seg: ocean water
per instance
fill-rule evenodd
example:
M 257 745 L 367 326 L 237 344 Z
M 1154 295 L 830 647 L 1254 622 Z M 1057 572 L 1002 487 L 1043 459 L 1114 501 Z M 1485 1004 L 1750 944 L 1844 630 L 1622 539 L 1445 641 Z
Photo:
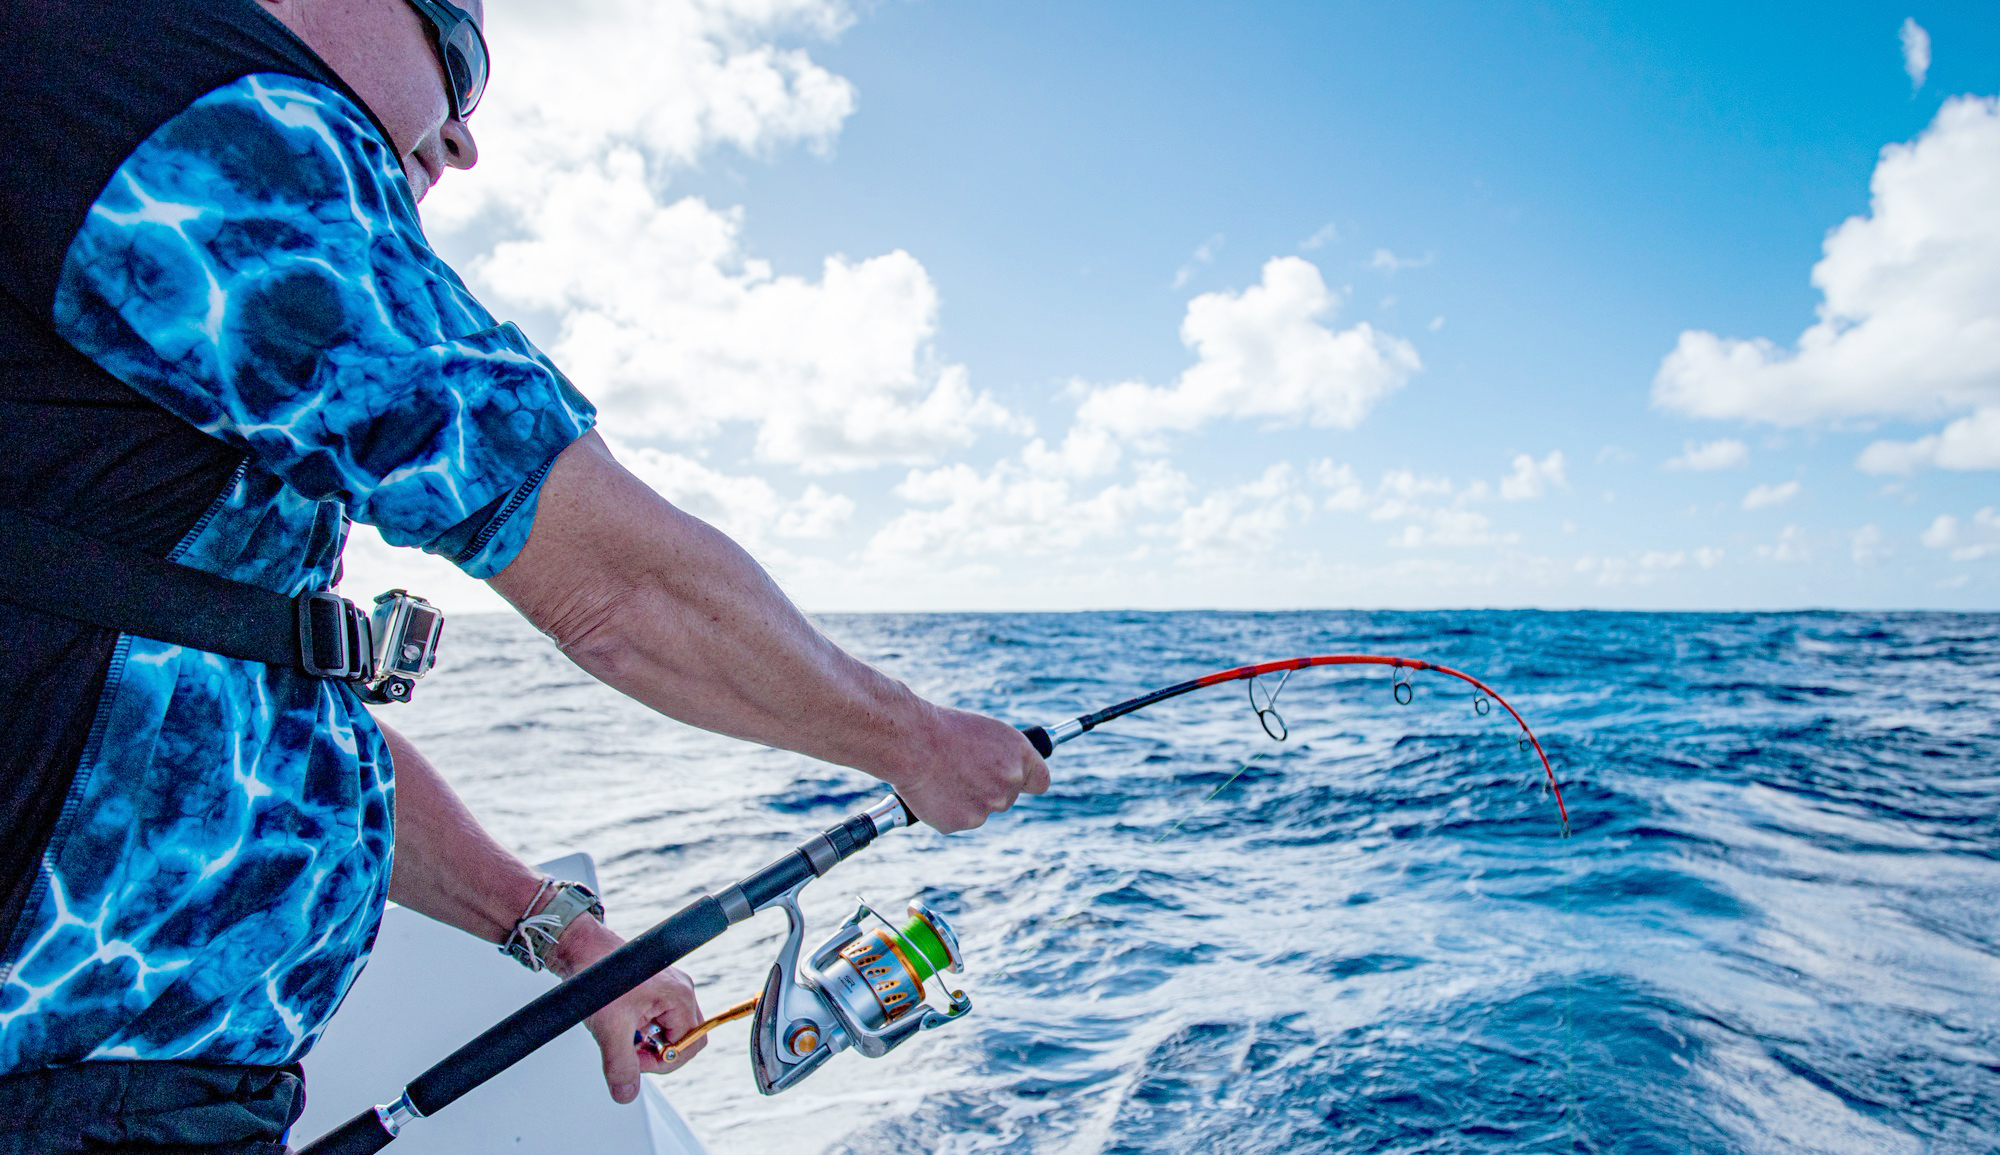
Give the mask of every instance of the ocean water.
M 1441 662 L 1481 676 L 1521 709 L 1554 760 L 1576 829 L 1565 841 L 1536 764 L 1499 710 L 1480 717 L 1465 686 L 1419 674 L 1412 704 L 1396 704 L 1387 671 L 1316 670 L 1295 674 L 1279 702 L 1290 740 L 1266 738 L 1238 685 L 1201 692 L 1110 725 L 1059 750 L 1051 791 L 967 834 L 898 831 L 806 891 L 810 943 L 831 932 L 859 894 L 888 910 L 919 893 L 951 919 L 965 947 L 974 1014 L 875 1061 L 847 1052 L 783 1097 L 755 1093 L 744 1024 L 721 1027 L 700 1059 L 661 1085 L 716 1153 L 1032 1152 L 1127 1155 L 1289 1152 L 1978 1153 L 2000 1151 L 2000 614 L 1306 613 L 830 616 L 829 634 L 930 697 L 1021 722 L 1052 723 L 1226 665 L 1319 652 L 1379 652 Z M 596 686 L 527 626 L 502 616 L 453 620 L 439 671 L 397 718 L 502 839 L 531 857 L 580 848 L 596 855 L 615 926 L 632 933 L 754 869 L 882 792 L 862 775 L 687 729 Z M 685 961 L 711 1011 L 755 993 L 784 927 L 770 912 Z

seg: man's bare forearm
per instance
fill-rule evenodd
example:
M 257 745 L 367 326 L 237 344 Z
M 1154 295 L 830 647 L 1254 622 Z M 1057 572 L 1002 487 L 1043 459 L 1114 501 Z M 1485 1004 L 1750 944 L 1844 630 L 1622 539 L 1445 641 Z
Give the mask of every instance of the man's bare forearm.
M 390 897 L 393 901 L 494 944 L 503 943 L 540 889 L 542 877 L 492 838 L 435 768 L 402 734 L 376 719 L 390 747 L 395 773 L 395 858 Z M 615 948 L 622 941 L 592 918 L 581 918 L 572 922 L 549 960 L 552 971 L 565 976 Z
M 666 502 L 620 466 L 593 433 L 564 451 L 545 482 L 531 540 L 516 561 L 491 583 L 588 672 L 651 707 L 694 725 L 860 769 L 901 789 L 921 818 L 947 830 L 975 825 L 1026 789 L 1039 792 L 1046 784 L 1046 769 L 1021 736 L 991 719 L 935 706 L 836 646 L 807 621 L 758 564 L 724 534 Z
M 540 877 L 490 836 L 427 759 L 399 732 L 377 720 L 394 759 L 396 855 L 390 896 L 394 901 L 493 943 L 501 943 L 542 887 Z M 587 1024 L 599 1047 L 608 1086 L 615 1101 L 628 1103 L 638 1095 L 638 1073 L 672 1071 L 702 1049 L 705 1039 L 683 1049 L 672 1063 L 633 1047 L 634 1034 L 655 1022 L 673 1039 L 682 1038 L 702 1021 L 699 1003 L 686 976 L 670 967 L 591 1016 Z M 621 938 L 595 919 L 584 915 L 571 922 L 547 960 L 550 970 L 562 978 L 581 971 L 624 944 Z

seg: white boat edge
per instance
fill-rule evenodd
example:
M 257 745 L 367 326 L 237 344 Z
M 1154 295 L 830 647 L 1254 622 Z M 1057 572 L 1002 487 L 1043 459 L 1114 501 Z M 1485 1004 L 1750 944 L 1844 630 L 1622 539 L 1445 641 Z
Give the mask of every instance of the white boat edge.
M 530 973 L 489 944 L 394 904 L 387 909 L 371 960 L 304 1065 L 308 1107 L 292 1131 L 292 1146 L 300 1146 L 362 1111 L 397 1098 L 408 1080 L 550 987 L 552 977 Z M 596 1044 L 580 1025 L 432 1118 L 411 1122 L 392 1148 L 401 1155 L 486 1155 L 499 1150 L 586 1152 L 595 1155 L 707 1155 L 707 1151 L 651 1079 L 643 1080 L 639 1102 L 618 1106 L 605 1089 Z M 594 861 L 579 852 L 539 865 L 543 873 L 596 886 Z

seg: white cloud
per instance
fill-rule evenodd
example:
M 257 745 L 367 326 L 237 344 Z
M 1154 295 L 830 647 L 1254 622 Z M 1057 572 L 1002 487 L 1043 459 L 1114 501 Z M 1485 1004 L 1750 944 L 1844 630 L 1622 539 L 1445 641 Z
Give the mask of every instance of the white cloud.
M 1596 584 L 1607 587 L 1630 586 L 1646 587 L 1658 584 L 1671 572 L 1685 567 L 1692 557 L 1695 563 L 1705 568 L 1711 568 L 1720 558 L 1720 550 L 1696 549 L 1691 556 L 1686 550 L 1650 550 L 1618 556 L 1601 557 L 1594 555 L 1582 555 L 1571 565 L 1575 573 L 1594 576 Z
M 1912 82 L 1913 91 L 1924 85 L 1931 62 L 1931 43 L 1929 33 L 1912 18 L 1906 18 L 1899 31 L 1905 69 Z
M 1400 514 L 1410 521 L 1388 539 L 1388 544 L 1399 548 L 1454 547 L 1511 544 L 1520 541 L 1519 533 L 1493 531 L 1490 518 L 1476 511 L 1462 508 L 1429 508 L 1411 505 Z
M 1169 519 L 1187 507 L 1191 485 L 1185 477 L 1162 461 L 1140 462 L 1130 483 L 1108 485 L 1090 494 L 1079 493 L 1073 478 L 1044 472 L 1018 461 L 1004 461 L 986 474 L 962 463 L 930 470 L 911 470 L 895 493 L 918 508 L 906 510 L 874 534 L 865 551 L 870 560 L 889 564 L 928 563 L 986 556 L 1031 557 L 1065 554 L 1086 546 L 1101 546 L 1129 538 L 1144 515 Z M 1043 450 L 1034 457 L 1044 467 L 1061 457 Z
M 1427 254 L 1420 258 L 1400 257 L 1387 248 L 1378 248 L 1371 257 L 1369 267 L 1393 274 L 1406 269 L 1429 267 L 1434 261 L 1434 254 Z
M 1890 417 L 1925 419 L 1970 412 L 1938 436 L 1910 444 L 1880 443 L 1863 456 L 1864 467 L 1889 472 L 1927 465 L 1959 469 L 2000 468 L 2000 100 L 1965 97 L 1947 102 L 1916 142 L 1885 147 L 1872 179 L 1870 216 L 1851 218 L 1829 234 L 1811 279 L 1823 296 L 1819 319 L 1789 351 L 1765 339 L 1743 341 L 1689 330 L 1664 360 L 1654 383 L 1656 405 L 1699 417 L 1747 419 L 1782 425 Z
M 1670 470 L 1703 471 L 1715 471 L 1739 467 L 1747 463 L 1749 452 L 1744 442 L 1734 439 L 1722 439 L 1698 445 L 1692 442 L 1685 443 L 1683 454 L 1668 460 L 1664 467 Z
M 1032 441 L 1022 450 L 1022 463 L 1031 473 L 1079 479 L 1083 479 L 1107 474 L 1116 467 L 1123 455 L 1121 445 L 1106 431 L 1097 427 L 1073 426 L 1059 447 L 1051 451 L 1040 438 Z
M 1806 534 L 1797 524 L 1786 525 L 1772 544 L 1756 546 L 1755 551 L 1758 556 L 1767 560 L 1788 564 L 1800 564 L 1810 562 L 1811 556 L 1806 541 Z
M 492 297 L 519 307 L 552 311 L 562 318 L 550 353 L 600 406 L 607 431 L 627 441 L 655 437 L 689 440 L 711 436 L 730 421 L 754 424 L 758 457 L 819 471 L 931 460 L 941 448 L 967 445 L 983 430 L 1024 425 L 984 393 L 975 393 L 962 366 L 933 364 L 928 351 L 936 326 L 937 292 L 924 268 L 901 250 L 856 262 L 829 256 L 817 281 L 774 274 L 767 263 L 746 258 L 739 243 L 740 215 L 715 211 L 694 197 L 663 205 L 648 186 L 641 157 L 621 149 L 598 165 L 551 175 L 542 186 L 538 217 L 530 235 L 501 243 L 471 263 L 471 272 Z
M 1323 502 L 1327 509 L 1345 512 L 1360 512 L 1368 506 L 1368 496 L 1351 466 L 1344 464 L 1336 464 L 1329 459 L 1321 459 L 1309 468 L 1308 475 L 1315 484 L 1336 491 Z
M 1312 251 L 1333 243 L 1337 243 L 1341 237 L 1335 223 L 1329 222 L 1316 231 L 1299 245 L 1300 251 Z
M 1850 534 L 1851 556 L 1856 565 L 1873 565 L 1891 555 L 1894 551 L 1886 545 L 1883 533 L 1877 525 L 1867 524 Z
M 1798 481 L 1789 481 L 1779 484 L 1759 484 L 1749 491 L 1742 500 L 1741 506 L 1745 510 L 1755 510 L 1780 506 L 1789 502 L 1803 489 Z
M 664 195 L 671 173 L 721 146 L 761 155 L 787 145 L 828 148 L 854 106 L 852 87 L 782 40 L 830 38 L 853 20 L 845 0 L 611 0 L 581 7 L 498 0 L 490 18 L 496 58 L 504 62 L 479 116 L 482 164 L 445 182 L 425 203 L 426 225 L 488 303 L 554 329 L 548 350 L 602 410 L 605 432 L 625 441 L 708 439 L 733 422 L 752 426 L 758 458 L 820 471 L 928 461 L 993 429 L 1027 430 L 1026 424 L 972 386 L 963 366 L 936 363 L 931 344 L 937 328 L 938 293 L 921 263 L 902 250 L 860 259 L 829 257 L 814 278 L 781 274 L 743 251 L 741 213 Z
M 1499 490 L 1501 498 L 1510 501 L 1539 499 L 1549 486 L 1566 488 L 1568 484 L 1564 474 L 1564 459 L 1561 451 L 1553 451 L 1538 464 L 1531 455 L 1519 454 L 1513 460 L 1513 473 L 1500 481 Z
M 483 582 L 466 575 L 445 559 L 416 549 L 388 545 L 371 525 L 353 523 L 343 550 L 339 593 L 366 607 L 378 593 L 399 587 L 428 600 L 448 614 L 508 610 L 508 603 Z
M 2000 514 L 1993 506 L 1979 509 L 1968 525 L 1952 515 L 1939 515 L 1921 537 L 1922 544 L 1929 548 L 1949 551 L 1949 556 L 1955 561 L 1973 561 L 2000 554 Z
M 1725 551 L 1715 547 L 1700 547 L 1693 551 L 1693 557 L 1697 565 L 1705 569 L 1711 569 L 1718 565 L 1725 558 Z
M 1079 408 L 1079 423 L 1137 437 L 1168 430 L 1188 431 L 1224 418 L 1265 418 L 1283 424 L 1305 423 L 1320 427 L 1354 428 L 1381 398 L 1404 384 L 1422 365 L 1408 342 L 1382 334 L 1365 322 L 1337 332 L 1323 324 L 1339 307 L 1340 297 L 1326 287 L 1317 267 L 1299 257 L 1278 257 L 1265 264 L 1260 283 L 1241 292 L 1204 293 L 1190 301 L 1181 329 L 1182 342 L 1196 353 L 1197 362 L 1168 387 L 1128 381 L 1090 391 Z
M 2000 407 L 1988 407 L 1950 423 L 1938 434 L 1924 437 L 1911 442 L 1879 441 L 1870 444 L 1857 459 L 1857 466 L 1866 473 L 1907 475 L 1924 466 L 1956 470 L 2000 470 Z
M 1226 243 L 1226 238 L 1221 234 L 1216 234 L 1197 247 L 1191 255 L 1190 261 L 1178 268 L 1170 288 L 1177 290 L 1186 286 L 1198 272 L 1201 266 L 1211 264 Z
M 1471 507 L 1497 497 L 1508 502 L 1542 497 L 1549 485 L 1567 485 L 1563 475 L 1563 454 L 1554 450 L 1540 462 L 1525 454 L 1515 457 L 1513 473 L 1494 484 L 1478 478 L 1459 487 L 1447 477 L 1422 475 L 1407 469 L 1386 471 L 1372 491 L 1363 485 L 1351 466 L 1321 459 L 1308 470 L 1308 477 L 1319 487 L 1332 491 L 1321 503 L 1326 510 L 1364 515 L 1373 522 L 1405 522 L 1387 541 L 1397 548 L 1452 547 L 1513 544 L 1520 540 L 1519 533 L 1495 530 L 1490 517 Z
M 855 512 L 854 502 L 844 495 L 827 493 L 817 485 L 808 485 L 798 498 L 784 499 L 764 478 L 726 475 L 684 455 L 643 447 L 613 446 L 621 463 L 666 499 L 724 531 L 753 552 L 760 552 L 771 539 L 811 539 L 831 537 L 846 527 Z
M 755 156 L 795 142 L 824 150 L 857 106 L 852 84 L 815 63 L 804 49 L 781 47 L 784 40 L 831 40 L 854 22 L 847 0 L 595 0 L 588 4 L 553 4 L 540 0 L 490 0 L 486 24 L 497 67 L 476 122 L 488 181 L 456 176 L 440 186 L 448 201 L 508 199 L 513 177 L 526 171 L 583 165 L 617 146 L 631 146 L 664 164 L 686 165 L 724 144 Z
M 1267 553 L 1279 544 L 1290 531 L 1310 517 L 1313 502 L 1299 490 L 1292 466 L 1281 463 L 1270 466 L 1260 478 L 1248 483 L 1210 493 L 1201 502 L 1184 509 L 1173 527 L 1177 543 L 1183 554 L 1226 561 L 1247 554 Z

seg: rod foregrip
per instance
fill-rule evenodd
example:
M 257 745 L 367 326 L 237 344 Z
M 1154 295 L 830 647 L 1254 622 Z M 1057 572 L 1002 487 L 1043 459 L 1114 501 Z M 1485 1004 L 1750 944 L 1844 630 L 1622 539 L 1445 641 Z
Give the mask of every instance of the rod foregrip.
M 1053 755 L 1055 744 L 1047 728 L 1039 725 L 1017 727 L 1039 755 L 1045 759 Z
M 721 935 L 730 925 L 717 899 L 705 896 L 514 1013 L 418 1077 L 408 1087 L 409 1102 L 424 1115 L 431 1115 L 501 1072 L 702 945 Z

